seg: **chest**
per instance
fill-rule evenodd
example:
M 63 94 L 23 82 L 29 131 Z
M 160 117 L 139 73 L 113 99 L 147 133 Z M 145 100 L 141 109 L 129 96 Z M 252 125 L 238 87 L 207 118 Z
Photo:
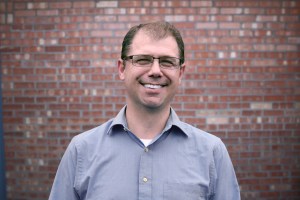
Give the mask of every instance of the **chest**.
M 135 199 L 144 200 L 148 199 L 163 200 L 183 200 L 181 199 L 190 200 L 205 199 L 209 192 L 211 161 L 205 152 L 202 152 L 187 143 L 177 143 L 170 140 L 166 143 L 162 141 L 151 145 L 147 148 L 138 145 L 131 148 L 122 148 L 122 146 L 108 150 L 104 148 L 99 152 L 95 154 L 93 159 L 87 159 L 85 169 L 81 176 L 77 189 L 79 194 L 86 199 L 93 199 L 114 200 L 126 199 L 130 200 Z

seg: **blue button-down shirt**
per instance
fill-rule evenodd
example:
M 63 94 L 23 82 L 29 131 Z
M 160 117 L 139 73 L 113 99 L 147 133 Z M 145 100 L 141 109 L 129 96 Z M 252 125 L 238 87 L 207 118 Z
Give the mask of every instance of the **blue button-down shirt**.
M 173 108 L 164 130 L 146 147 L 128 128 L 125 116 L 125 106 L 115 118 L 91 130 L 75 136 L 69 145 L 60 163 L 50 195 L 49 200 L 105 200 L 199 200 L 203 199 L 234 200 L 240 199 L 240 192 L 233 166 L 225 146 L 220 139 L 179 120 Z

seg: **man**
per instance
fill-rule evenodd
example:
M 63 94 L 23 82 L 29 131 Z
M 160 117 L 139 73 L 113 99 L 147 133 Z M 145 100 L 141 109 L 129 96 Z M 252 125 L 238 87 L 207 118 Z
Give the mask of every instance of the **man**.
M 240 199 L 239 188 L 233 167 L 226 148 L 219 138 L 180 121 L 170 104 L 179 86 L 185 70 L 184 45 L 180 34 L 176 28 L 167 22 L 157 22 L 136 26 L 130 29 L 123 41 L 121 58 L 118 62 L 119 77 L 124 82 L 127 93 L 126 105 L 115 118 L 93 129 L 74 137 L 67 149 L 60 163 L 49 199 L 54 200 L 71 200 L 75 199 L 86 200 L 193 200 L 204 199 L 235 200 Z

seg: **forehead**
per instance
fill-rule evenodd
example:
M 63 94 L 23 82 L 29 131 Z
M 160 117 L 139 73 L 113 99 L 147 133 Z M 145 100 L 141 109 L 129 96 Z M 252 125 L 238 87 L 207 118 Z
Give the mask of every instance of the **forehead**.
M 148 54 L 148 55 L 159 56 L 170 56 L 177 57 L 179 54 L 179 49 L 175 39 L 172 36 L 168 35 L 166 37 L 159 39 L 157 39 L 148 34 L 145 31 L 141 30 L 134 37 L 130 48 L 129 55 Z

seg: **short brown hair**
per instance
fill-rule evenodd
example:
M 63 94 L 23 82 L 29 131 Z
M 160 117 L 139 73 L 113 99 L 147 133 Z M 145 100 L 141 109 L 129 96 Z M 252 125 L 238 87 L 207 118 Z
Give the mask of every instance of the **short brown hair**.
M 127 55 L 130 49 L 131 44 L 134 37 L 139 30 L 143 30 L 144 31 L 148 34 L 155 39 L 162 39 L 168 36 L 173 36 L 177 43 L 179 50 L 180 64 L 184 63 L 185 59 L 184 52 L 184 43 L 180 33 L 173 25 L 167 22 L 155 22 L 151 23 L 141 24 L 133 27 L 128 31 L 123 40 L 121 54 L 121 58 L 123 59 L 128 56 L 129 55 Z

